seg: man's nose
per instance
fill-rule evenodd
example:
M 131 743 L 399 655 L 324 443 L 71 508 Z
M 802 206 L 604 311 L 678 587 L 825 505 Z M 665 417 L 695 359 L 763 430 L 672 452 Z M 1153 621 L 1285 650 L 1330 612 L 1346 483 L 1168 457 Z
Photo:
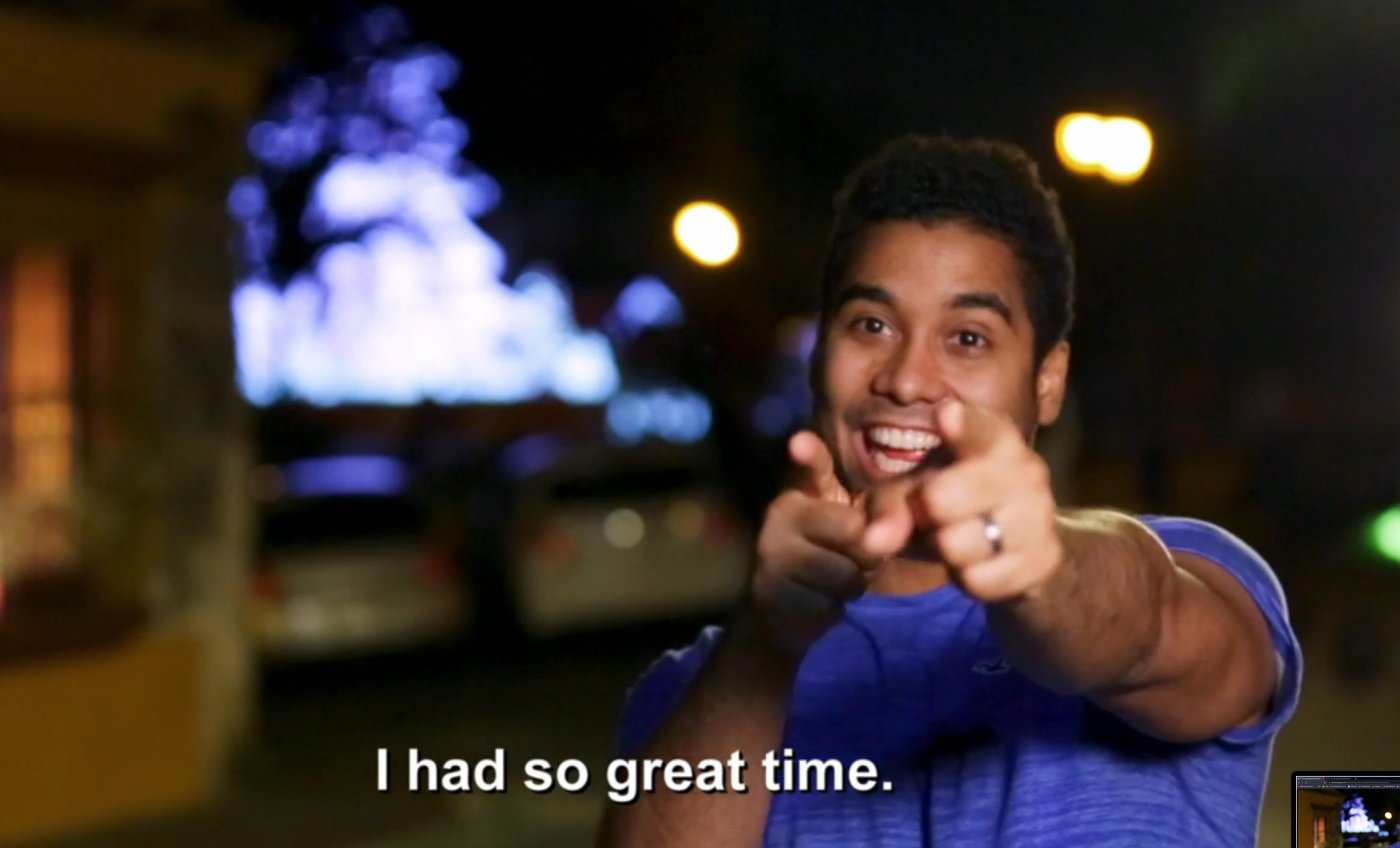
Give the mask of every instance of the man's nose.
M 947 389 L 937 356 L 927 345 L 916 340 L 907 340 L 891 352 L 876 375 L 873 390 L 904 406 L 920 403 L 936 403 L 945 397 Z

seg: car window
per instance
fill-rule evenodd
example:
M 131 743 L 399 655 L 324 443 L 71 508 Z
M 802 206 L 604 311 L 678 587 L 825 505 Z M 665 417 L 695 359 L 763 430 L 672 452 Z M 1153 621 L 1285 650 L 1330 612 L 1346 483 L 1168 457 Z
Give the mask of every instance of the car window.
M 412 537 L 422 533 L 426 524 L 426 510 L 413 502 L 399 498 L 348 496 L 287 501 L 276 504 L 265 512 L 261 527 L 261 543 L 267 547 L 284 547 L 332 542 L 361 541 L 379 538 Z
M 606 473 L 565 478 L 554 483 L 550 488 L 550 497 L 557 501 L 571 501 L 589 499 L 610 499 L 643 496 L 690 488 L 701 482 L 701 475 L 694 469 L 683 467 L 663 467 L 665 468 L 622 469 Z

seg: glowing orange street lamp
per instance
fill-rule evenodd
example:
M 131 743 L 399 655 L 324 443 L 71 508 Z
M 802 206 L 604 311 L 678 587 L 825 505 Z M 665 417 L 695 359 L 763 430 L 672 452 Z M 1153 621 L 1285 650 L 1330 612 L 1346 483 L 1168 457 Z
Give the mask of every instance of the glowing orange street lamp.
M 734 217 L 728 210 L 716 203 L 705 201 L 698 201 L 687 204 L 676 215 L 673 224 L 673 235 L 678 246 L 685 254 L 698 263 L 710 267 L 721 266 L 731 261 L 738 253 L 741 239 L 738 224 Z
M 1153 137 L 1146 125 L 1136 118 L 1117 116 L 1107 117 L 1085 112 L 1066 114 L 1056 123 L 1055 138 L 1057 155 L 1064 166 L 1075 173 L 1100 176 L 1116 184 L 1130 184 L 1140 178 L 1150 163 L 1153 150 Z

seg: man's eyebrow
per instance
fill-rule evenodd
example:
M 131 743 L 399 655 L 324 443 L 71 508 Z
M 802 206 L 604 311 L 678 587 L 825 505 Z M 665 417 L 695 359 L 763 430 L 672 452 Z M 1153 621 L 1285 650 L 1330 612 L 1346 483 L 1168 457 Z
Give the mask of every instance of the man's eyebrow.
M 1001 316 L 1009 326 L 1013 325 L 1011 309 L 1001 296 L 993 292 L 966 292 L 955 295 L 949 302 L 950 309 L 985 309 L 990 310 Z
M 836 292 L 832 308 L 833 312 L 838 311 L 848 303 L 855 300 L 863 300 L 870 301 L 887 306 L 894 306 L 894 298 L 886 289 L 880 286 L 866 283 L 853 282 L 844 286 Z

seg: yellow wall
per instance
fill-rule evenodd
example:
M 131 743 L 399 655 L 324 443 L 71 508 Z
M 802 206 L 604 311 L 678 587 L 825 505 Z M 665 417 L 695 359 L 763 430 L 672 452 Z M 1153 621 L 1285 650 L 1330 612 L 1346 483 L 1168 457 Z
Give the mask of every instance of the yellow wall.
M 208 45 L 182 44 L 21 11 L 0 13 L 0 109 L 5 123 L 86 137 L 118 139 L 159 149 L 169 147 L 177 113 L 191 101 L 202 101 L 228 115 L 253 115 L 264 79 L 260 72 L 284 46 L 266 33 L 250 33 L 238 41 L 238 51 L 211 49 Z
M 189 377 L 170 352 L 196 327 L 218 352 L 225 324 L 205 331 L 199 305 L 226 322 L 227 291 L 233 282 L 222 211 L 227 184 L 243 168 L 242 137 L 286 38 L 223 13 L 220 0 L 182 0 L 189 28 L 148 27 L 122 4 L 92 15 L 78 9 L 0 8 L 0 254 L 49 247 L 85 260 L 94 332 L 102 320 L 107 378 L 85 375 L 86 454 L 76 485 L 80 485 L 84 550 L 101 552 L 83 565 L 96 596 L 107 607 L 143 606 L 158 626 L 178 622 L 182 632 L 148 631 L 119 646 L 0 665 L 0 843 L 84 830 L 201 801 L 219 787 L 228 756 L 251 728 L 256 683 L 240 614 L 249 535 L 240 487 L 248 449 L 233 384 L 218 368 L 211 377 L 233 414 L 199 399 L 162 391 L 173 375 Z M 197 521 L 172 509 L 192 490 L 216 492 Z
M 171 630 L 143 633 L 113 647 L 63 657 L 0 665 L 0 843 L 53 836 L 116 820 L 192 804 L 205 799 L 213 788 L 202 742 L 198 642 L 189 634 Z

